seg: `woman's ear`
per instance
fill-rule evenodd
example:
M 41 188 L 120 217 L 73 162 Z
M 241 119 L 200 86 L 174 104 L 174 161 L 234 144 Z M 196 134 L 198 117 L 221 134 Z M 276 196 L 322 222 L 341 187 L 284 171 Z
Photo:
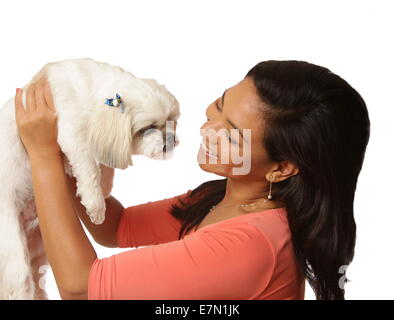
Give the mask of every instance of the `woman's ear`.
M 131 154 L 132 138 L 130 113 L 122 113 L 116 108 L 103 108 L 92 113 L 87 126 L 87 139 L 96 160 L 108 167 L 115 168 L 124 169 L 131 165 L 132 165 Z

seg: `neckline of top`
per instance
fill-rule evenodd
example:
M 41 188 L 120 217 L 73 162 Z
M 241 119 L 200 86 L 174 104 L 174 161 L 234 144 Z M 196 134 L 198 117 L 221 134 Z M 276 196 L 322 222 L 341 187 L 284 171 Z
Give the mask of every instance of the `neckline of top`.
M 192 231 L 193 233 L 198 232 L 203 229 L 209 227 L 214 226 L 218 224 L 232 222 L 237 219 L 247 217 L 249 217 L 269 212 L 276 211 L 280 212 L 281 213 L 285 213 L 286 211 L 286 207 L 278 207 L 276 208 L 268 209 L 251 213 L 240 215 L 229 218 L 216 222 L 209 224 L 200 228 L 201 229 L 196 230 L 196 227 L 192 229 Z

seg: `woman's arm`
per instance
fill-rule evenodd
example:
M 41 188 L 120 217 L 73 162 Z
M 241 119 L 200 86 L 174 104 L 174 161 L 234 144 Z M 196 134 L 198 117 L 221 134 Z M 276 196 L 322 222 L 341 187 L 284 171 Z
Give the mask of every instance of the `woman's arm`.
M 77 214 L 74 209 L 67 183 L 67 178 L 65 173 L 61 149 L 57 142 L 57 118 L 53 100 L 48 83 L 42 78 L 35 83 L 30 84 L 26 97 L 26 109 L 23 105 L 21 91 L 17 90 L 15 98 L 15 117 L 19 135 L 29 157 L 31 165 L 34 195 L 41 234 L 47 257 L 52 268 L 59 291 L 62 298 L 87 299 L 89 272 L 97 256 L 95 251 L 84 231 Z
M 81 204 L 81 198 L 78 196 L 76 196 L 76 178 L 67 176 L 68 180 L 68 187 L 73 204 L 76 211 L 79 217 L 82 221 L 96 242 L 104 246 L 113 248 L 118 247 L 117 234 L 119 224 L 122 213 L 124 209 L 123 205 L 115 198 L 111 196 L 105 199 L 106 207 L 105 219 L 103 223 L 99 225 L 92 223 L 89 217 L 86 212 L 86 208 Z
M 88 239 L 83 229 L 79 219 L 73 207 L 72 200 L 68 191 L 66 175 L 64 171 L 62 155 L 54 152 L 45 154 L 42 153 L 38 154 L 30 152 L 30 157 L 35 201 L 41 234 L 48 260 L 52 268 L 61 297 L 64 299 L 76 298 L 87 299 L 87 287 L 90 269 L 94 261 L 97 257 L 95 250 Z

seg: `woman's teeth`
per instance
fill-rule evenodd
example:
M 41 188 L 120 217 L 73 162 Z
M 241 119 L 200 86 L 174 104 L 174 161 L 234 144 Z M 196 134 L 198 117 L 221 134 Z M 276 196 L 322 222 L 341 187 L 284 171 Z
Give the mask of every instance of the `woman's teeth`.
M 206 147 L 205 143 L 202 143 L 202 147 L 205 152 L 205 154 L 209 156 L 209 157 L 218 158 L 218 156 L 209 151 L 210 150 Z

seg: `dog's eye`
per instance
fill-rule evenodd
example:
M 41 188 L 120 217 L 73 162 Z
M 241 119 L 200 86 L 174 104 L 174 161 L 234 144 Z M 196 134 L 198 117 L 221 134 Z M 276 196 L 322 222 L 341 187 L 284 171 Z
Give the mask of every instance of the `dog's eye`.
M 153 129 L 157 127 L 155 125 L 151 125 L 149 126 L 139 130 L 137 133 L 140 134 L 142 134 L 146 131 L 150 129 Z

